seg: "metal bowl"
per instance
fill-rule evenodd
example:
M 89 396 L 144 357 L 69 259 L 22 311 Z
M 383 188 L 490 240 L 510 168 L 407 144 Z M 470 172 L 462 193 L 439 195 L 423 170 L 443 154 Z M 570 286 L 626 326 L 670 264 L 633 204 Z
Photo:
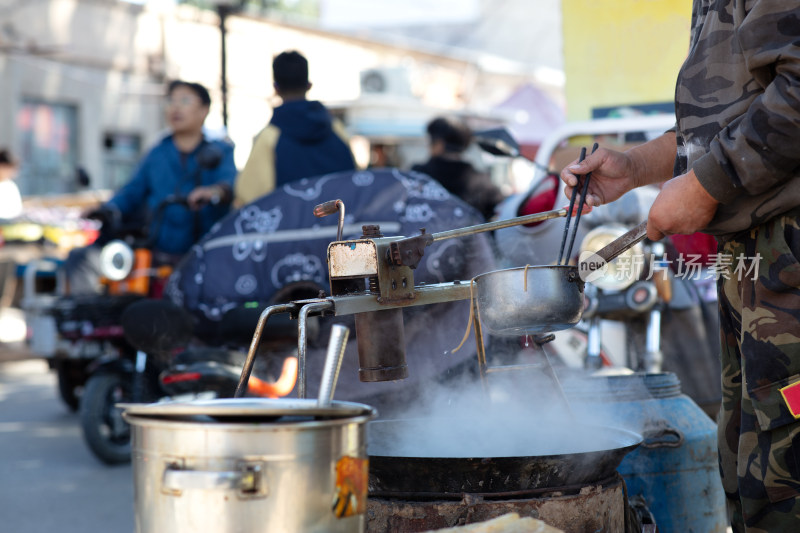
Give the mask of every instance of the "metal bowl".
M 575 266 L 528 266 L 489 272 L 475 277 L 477 303 L 482 327 L 491 334 L 501 336 L 518 336 L 554 332 L 572 327 L 581 319 L 584 302 L 583 293 L 584 285 Z

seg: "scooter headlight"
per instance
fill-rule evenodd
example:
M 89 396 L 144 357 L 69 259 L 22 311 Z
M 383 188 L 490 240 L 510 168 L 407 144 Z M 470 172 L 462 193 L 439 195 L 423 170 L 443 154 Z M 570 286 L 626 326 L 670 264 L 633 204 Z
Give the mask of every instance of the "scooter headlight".
M 601 275 L 593 276 L 592 283 L 602 290 L 624 290 L 639 279 L 644 268 L 644 256 L 641 244 L 637 244 L 621 254 L 607 265 L 605 272 Z M 626 227 L 614 224 L 605 224 L 591 230 L 583 239 L 580 246 L 580 253 L 598 251 L 628 231 Z
M 134 252 L 128 244 L 120 240 L 114 240 L 104 245 L 100 254 L 100 269 L 101 275 L 112 281 L 120 281 L 127 277 L 133 269 L 134 259 Z

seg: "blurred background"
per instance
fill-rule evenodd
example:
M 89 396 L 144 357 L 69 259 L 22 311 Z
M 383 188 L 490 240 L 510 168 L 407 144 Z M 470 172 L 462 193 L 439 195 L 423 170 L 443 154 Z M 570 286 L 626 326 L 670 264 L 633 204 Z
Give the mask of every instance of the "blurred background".
M 94 459 L 82 443 L 75 419 L 56 399 L 55 375 L 26 351 L 31 339 L 18 304 L 23 290 L 20 266 L 41 255 L 63 257 L 70 249 L 91 242 L 97 235 L 80 215 L 127 182 L 140 159 L 167 129 L 163 109 L 166 84 L 174 78 L 201 83 L 211 91 L 212 105 L 206 124 L 208 136 L 228 139 L 235 147 L 235 163 L 241 171 L 257 136 L 279 103 L 272 86 L 271 59 L 284 50 L 298 50 L 308 59 L 312 86 L 308 99 L 322 101 L 345 126 L 359 167 L 409 167 L 427 159 L 426 123 L 442 114 L 461 116 L 474 129 L 506 126 L 528 159 L 494 158 L 475 149 L 466 155 L 508 195 L 527 190 L 537 149 L 548 135 L 569 122 L 673 112 L 674 78 L 687 52 L 691 7 L 689 0 L 403 0 L 0 0 L 0 147 L 9 149 L 19 164 L 16 181 L 24 204 L 23 215 L 11 223 L 0 222 L 0 268 L 18 269 L 0 277 L 0 432 L 15 438 L 0 438 L 0 451 L 13 467 L 0 486 L 0 515 L 4 516 L 4 531 L 131 531 L 133 518 L 130 467 L 109 470 Z
M 199 82 L 212 90 L 212 111 L 206 123 L 211 135 L 226 136 L 235 144 L 236 166 L 243 167 L 255 136 L 268 121 L 275 102 L 270 66 L 273 57 L 282 51 L 295 48 L 309 59 L 312 88 L 308 98 L 323 101 L 347 126 L 360 165 L 407 167 L 425 157 L 425 124 L 432 116 L 446 112 L 466 117 L 473 127 L 506 124 L 531 157 L 544 136 L 566 120 L 672 110 L 674 75 L 687 50 L 690 2 L 621 0 L 610 5 L 584 0 L 410 0 L 400 3 L 387 0 L 1 0 L 0 5 L 0 145 L 10 147 L 21 163 L 17 183 L 24 197 L 115 189 L 126 182 L 141 155 L 165 128 L 162 106 L 165 82 L 176 78 Z M 525 189 L 524 177 L 504 183 L 510 189 Z M 87 188 L 76 169 L 92 179 Z

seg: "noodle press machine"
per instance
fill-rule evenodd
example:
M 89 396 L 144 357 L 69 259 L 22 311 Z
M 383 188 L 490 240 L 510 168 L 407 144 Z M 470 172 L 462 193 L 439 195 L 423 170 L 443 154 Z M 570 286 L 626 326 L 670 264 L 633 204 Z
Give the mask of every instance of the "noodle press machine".
M 327 254 L 331 295 L 270 306 L 260 315 L 235 394 L 239 398 L 246 390 L 264 327 L 271 316 L 286 312 L 298 321 L 298 397 L 306 398 L 306 369 L 307 321 L 309 316 L 335 316 L 354 315 L 359 359 L 359 379 L 366 382 L 397 380 L 407 378 L 402 308 L 471 299 L 470 284 L 459 281 L 417 286 L 414 282 L 414 271 L 423 256 L 426 247 L 440 240 L 469 236 L 479 233 L 566 216 L 566 208 L 431 234 L 422 229 L 419 235 L 386 237 L 381 234 L 378 226 L 363 226 L 361 238 L 342 241 L 345 207 L 341 200 L 332 200 L 316 206 L 314 216 L 322 217 L 338 213 L 337 240 L 329 244 Z M 482 377 L 488 372 L 478 316 L 472 312 Z

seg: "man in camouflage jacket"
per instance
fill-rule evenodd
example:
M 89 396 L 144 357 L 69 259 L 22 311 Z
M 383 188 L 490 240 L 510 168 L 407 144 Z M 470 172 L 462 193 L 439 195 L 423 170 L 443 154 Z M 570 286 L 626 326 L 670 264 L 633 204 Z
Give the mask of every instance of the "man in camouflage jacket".
M 794 0 L 695 0 L 693 5 L 691 47 L 676 84 L 676 129 L 624 153 L 600 149 L 579 164 L 570 164 L 561 173 L 569 197 L 579 175 L 593 171 L 587 201 L 591 206 L 613 201 L 632 188 L 651 183 L 664 183 L 649 213 L 647 235 L 655 241 L 671 234 L 689 234 L 700 230 L 715 235 L 719 243 L 717 265 L 720 309 L 723 400 L 718 427 L 720 468 L 734 532 L 800 532 L 800 344 L 800 103 L 800 4 Z

